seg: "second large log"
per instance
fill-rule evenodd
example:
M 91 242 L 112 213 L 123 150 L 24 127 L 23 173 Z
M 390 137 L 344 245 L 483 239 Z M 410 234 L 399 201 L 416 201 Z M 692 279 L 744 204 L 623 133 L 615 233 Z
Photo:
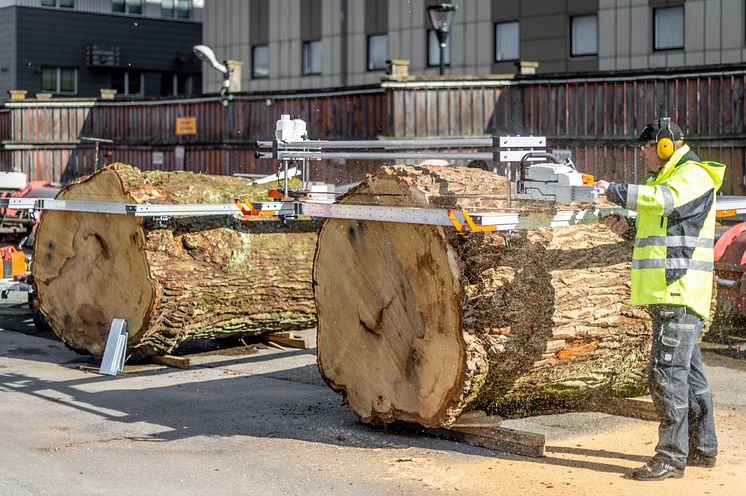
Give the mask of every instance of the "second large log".
M 646 386 L 645 365 L 650 339 L 649 321 L 645 313 L 628 305 L 631 245 L 601 225 L 523 231 L 510 234 L 460 234 L 452 228 L 328 219 L 320 232 L 314 267 L 315 294 L 318 316 L 318 361 L 322 375 L 364 421 L 378 423 L 412 421 L 431 428 L 452 423 L 464 409 L 479 408 L 508 415 L 541 404 L 569 404 L 586 399 L 640 394 Z M 358 186 L 342 202 L 377 202 L 381 204 L 427 207 L 504 207 L 505 183 L 502 178 L 481 170 L 428 167 L 389 168 Z

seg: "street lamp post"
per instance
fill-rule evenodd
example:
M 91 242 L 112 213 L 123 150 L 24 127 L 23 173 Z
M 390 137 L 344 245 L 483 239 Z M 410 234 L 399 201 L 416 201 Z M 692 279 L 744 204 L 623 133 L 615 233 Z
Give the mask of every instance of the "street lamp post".
M 230 153 L 228 146 L 228 142 L 230 135 L 228 128 L 229 126 L 229 106 L 233 95 L 227 95 L 231 85 L 230 76 L 230 72 L 226 63 L 219 62 L 214 52 L 209 46 L 200 44 L 193 47 L 193 52 L 200 60 L 209 62 L 213 68 L 222 74 L 224 79 L 220 90 L 221 102 L 224 108 L 223 113 L 223 136 L 224 158 L 224 175 L 231 175 Z
M 444 75 L 444 60 L 448 37 L 450 33 L 450 28 L 457 9 L 456 5 L 449 3 L 440 3 L 427 7 L 430 20 L 439 42 L 440 50 L 439 71 L 440 75 Z

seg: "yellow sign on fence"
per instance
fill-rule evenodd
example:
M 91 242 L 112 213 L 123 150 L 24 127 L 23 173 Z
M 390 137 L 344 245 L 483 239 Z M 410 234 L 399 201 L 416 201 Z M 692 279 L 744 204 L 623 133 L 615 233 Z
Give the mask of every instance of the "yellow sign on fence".
M 196 117 L 176 117 L 176 135 L 197 135 L 197 126 Z

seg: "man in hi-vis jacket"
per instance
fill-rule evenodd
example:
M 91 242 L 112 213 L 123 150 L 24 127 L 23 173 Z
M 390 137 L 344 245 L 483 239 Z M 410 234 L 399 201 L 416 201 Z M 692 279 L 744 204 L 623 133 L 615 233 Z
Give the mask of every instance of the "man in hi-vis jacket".
M 648 370 L 649 387 L 660 421 L 658 442 L 655 456 L 643 466 L 633 470 L 630 475 L 636 480 L 662 480 L 669 477 L 682 478 L 686 465 L 713 467 L 716 461 L 717 447 L 711 392 L 704 372 L 698 338 L 710 313 L 713 279 L 715 211 L 716 194 L 722 184 L 725 168 L 723 164 L 701 160 L 684 142 L 683 132 L 669 117 L 650 122 L 635 141 L 648 165 L 658 170 L 644 185 L 600 182 L 595 185 L 605 192 L 609 200 L 636 213 L 632 272 L 631 304 L 646 305 L 653 320 L 654 335 Z M 629 232 L 632 223 L 625 218 L 614 216 L 606 219 L 607 226 L 618 234 Z

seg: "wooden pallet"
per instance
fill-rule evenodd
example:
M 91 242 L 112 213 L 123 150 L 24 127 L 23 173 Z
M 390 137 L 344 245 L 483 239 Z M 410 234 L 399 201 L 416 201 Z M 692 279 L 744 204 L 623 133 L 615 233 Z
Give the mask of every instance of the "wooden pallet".
M 473 411 L 462 414 L 456 422 L 447 427 L 435 429 L 428 429 L 415 424 L 402 423 L 401 427 L 405 430 L 476 446 L 482 447 L 496 451 L 532 457 L 544 457 L 545 435 L 512 429 L 501 426 L 502 417 L 487 415 L 482 411 Z

